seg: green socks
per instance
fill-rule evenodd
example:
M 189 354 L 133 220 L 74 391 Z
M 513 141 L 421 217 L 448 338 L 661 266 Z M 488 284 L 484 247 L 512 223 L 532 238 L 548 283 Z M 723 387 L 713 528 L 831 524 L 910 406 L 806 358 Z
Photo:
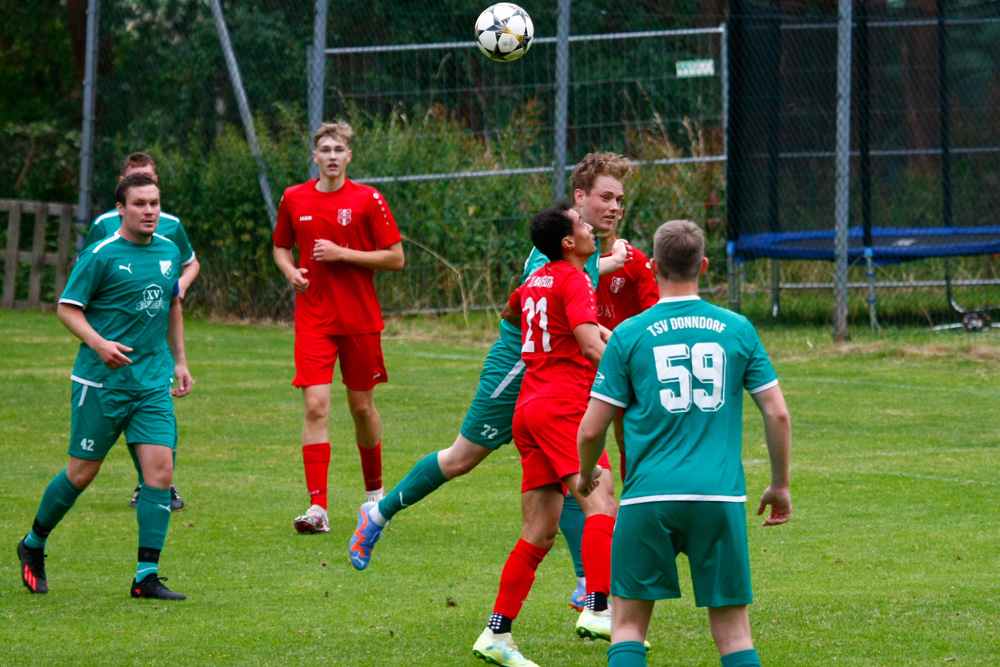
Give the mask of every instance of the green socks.
M 404 508 L 415 504 L 434 491 L 447 481 L 437 461 L 438 453 L 435 452 L 426 456 L 415 464 L 411 470 L 396 486 L 392 488 L 378 504 L 378 511 L 388 522 L 395 514 Z
M 583 511 L 573 496 L 570 494 L 565 497 L 563 509 L 559 522 L 559 528 L 566 540 L 573 562 L 577 578 L 584 576 L 581 549 L 581 544 L 584 530 L 585 518 Z
M 646 650 L 641 642 L 628 641 L 616 643 L 611 645 L 607 652 L 609 667 L 646 667 Z
M 44 493 L 38 510 L 33 528 L 26 538 L 25 545 L 32 548 L 40 548 L 44 547 L 48 534 L 59 523 L 75 502 L 82 490 L 77 488 L 70 482 L 65 469 L 50 481 Z
M 171 515 L 170 504 L 170 490 L 153 488 L 143 484 L 140 489 L 137 507 L 137 519 L 139 530 L 139 572 L 146 568 L 145 576 L 152 572 L 156 572 L 159 552 L 163 548 Z M 137 581 L 141 579 L 137 572 Z
M 728 654 L 721 657 L 721 661 L 722 667 L 762 667 L 755 649 L 746 649 L 748 650 L 739 651 Z

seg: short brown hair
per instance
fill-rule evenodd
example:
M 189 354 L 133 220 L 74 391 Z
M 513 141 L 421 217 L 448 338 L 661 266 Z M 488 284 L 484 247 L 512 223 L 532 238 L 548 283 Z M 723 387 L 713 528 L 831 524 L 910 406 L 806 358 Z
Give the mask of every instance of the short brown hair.
M 154 173 L 156 173 L 156 167 L 155 162 L 149 154 L 142 152 L 134 152 L 126 157 L 123 161 L 120 174 L 123 178 L 130 168 L 141 167 L 152 165 Z
M 704 234 L 697 224 L 688 220 L 674 220 L 663 223 L 654 234 L 653 251 L 659 275 L 664 279 L 676 281 L 689 281 L 698 277 L 700 272 L 701 262 L 704 256 L 705 240 Z
M 626 157 L 612 152 L 593 152 L 586 155 L 574 168 L 570 180 L 571 187 L 574 191 L 579 189 L 586 193 L 590 192 L 598 176 L 605 175 L 610 176 L 622 182 L 631 172 L 630 160 Z
M 316 148 L 319 143 L 322 139 L 329 137 L 339 139 L 345 144 L 349 146 L 354 133 L 353 127 L 345 121 L 339 120 L 332 123 L 323 123 L 315 132 L 313 136 L 313 143 Z
M 156 180 L 147 174 L 143 173 L 135 173 L 123 178 L 119 183 L 116 189 L 116 201 L 124 206 L 127 204 L 127 192 L 134 187 L 141 187 L 151 185 L 159 187 Z

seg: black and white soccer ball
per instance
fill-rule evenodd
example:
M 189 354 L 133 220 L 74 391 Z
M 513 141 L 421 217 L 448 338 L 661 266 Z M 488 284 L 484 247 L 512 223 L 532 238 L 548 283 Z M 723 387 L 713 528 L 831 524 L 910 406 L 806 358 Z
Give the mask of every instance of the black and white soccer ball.
M 534 33 L 533 24 L 530 17 L 524 9 L 512 3 L 500 2 L 489 7 L 481 13 L 475 24 L 475 31 L 478 47 L 486 56 L 495 61 L 508 62 L 518 59 L 528 51 L 531 45 Z

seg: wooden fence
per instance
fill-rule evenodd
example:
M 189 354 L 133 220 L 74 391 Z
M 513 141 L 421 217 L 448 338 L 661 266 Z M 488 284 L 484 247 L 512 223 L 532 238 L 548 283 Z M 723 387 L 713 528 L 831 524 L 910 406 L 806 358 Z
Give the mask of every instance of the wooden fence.
M 0 306 L 6 308 L 37 307 L 54 303 L 62 292 L 76 255 L 76 238 L 74 220 L 78 206 L 67 204 L 5 199 L 0 199 L 0 214 L 6 212 L 7 217 L 5 250 L 0 255 L 0 261 L 3 265 L 3 288 Z M 43 277 L 52 270 L 47 267 L 54 267 L 55 273 L 51 301 L 43 291 Z M 28 268 L 26 299 L 19 297 L 18 282 L 23 276 L 25 264 Z M 33 216 L 33 224 L 29 227 L 25 226 L 27 216 Z M 30 249 L 22 249 L 22 236 L 30 245 Z M 30 230 L 30 236 L 22 233 L 22 227 Z

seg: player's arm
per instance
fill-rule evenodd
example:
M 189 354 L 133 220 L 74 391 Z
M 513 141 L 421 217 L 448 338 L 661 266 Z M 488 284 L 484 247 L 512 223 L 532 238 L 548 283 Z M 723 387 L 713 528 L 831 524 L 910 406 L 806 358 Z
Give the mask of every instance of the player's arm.
M 770 484 L 762 495 L 757 514 L 762 515 L 767 505 L 771 506 L 770 514 L 763 524 L 765 526 L 782 524 L 790 519 L 792 511 L 790 491 L 790 456 L 791 440 L 790 417 L 786 403 L 779 386 L 776 385 L 765 390 L 751 394 L 764 419 L 766 442 L 770 459 L 771 477 Z
M 303 293 L 308 289 L 310 282 L 305 275 L 309 269 L 297 268 L 291 249 L 277 246 L 273 246 L 273 257 L 276 264 L 279 269 L 285 276 L 291 284 L 295 292 L 299 293 Z
M 59 303 L 57 307 L 57 316 L 67 329 L 85 344 L 96 352 L 102 361 L 108 368 L 115 370 L 132 363 L 131 359 L 124 354 L 128 352 L 133 352 L 131 348 L 114 341 L 110 341 L 102 337 L 89 323 L 81 306 L 65 303 Z
M 185 353 L 183 319 L 181 300 L 178 295 L 172 299 L 168 319 L 166 338 L 167 343 L 174 360 L 174 377 L 177 385 L 171 390 L 171 395 L 175 397 L 184 397 L 190 392 L 193 382 L 187 366 Z
M 600 259 L 599 266 L 599 274 L 602 275 L 619 270 L 624 267 L 626 263 L 631 257 L 632 252 L 631 247 L 626 241 L 619 239 L 614 243 L 611 254 Z
M 573 333 L 581 349 L 583 356 L 596 368 L 599 366 L 606 344 L 602 338 L 598 323 L 586 322 L 577 326 L 573 329 Z
M 195 256 L 190 263 L 183 266 L 181 275 L 178 280 L 179 298 L 183 300 L 188 289 L 200 272 L 200 263 Z
M 501 313 L 501 318 L 512 324 L 520 330 L 522 322 L 521 319 L 520 290 L 518 289 L 511 294 Z
M 405 257 L 401 240 L 385 248 L 371 251 L 356 250 L 340 246 L 326 239 L 319 239 L 315 242 L 312 252 L 313 261 L 334 262 L 346 262 L 370 269 L 384 271 L 397 271 L 403 269 L 405 262 Z
M 597 466 L 598 461 L 605 448 L 605 441 L 607 430 L 619 408 L 605 401 L 592 397 L 578 430 L 578 452 L 580 464 L 580 471 L 578 481 L 578 489 L 585 498 L 596 488 L 600 472 Z

